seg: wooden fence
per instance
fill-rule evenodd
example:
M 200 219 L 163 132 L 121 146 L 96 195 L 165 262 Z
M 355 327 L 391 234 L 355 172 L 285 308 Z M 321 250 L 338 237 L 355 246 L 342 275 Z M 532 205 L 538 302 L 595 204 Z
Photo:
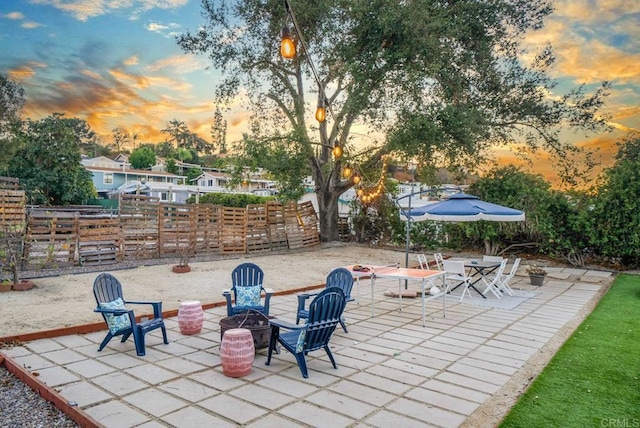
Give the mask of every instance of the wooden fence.
M 238 208 L 201 204 L 188 205 L 161 203 L 156 198 L 135 195 L 122 197 L 118 213 L 99 212 L 95 210 L 39 208 L 30 208 L 26 221 L 27 226 L 24 242 L 23 269 L 42 269 L 78 265 L 100 265 L 116 263 L 122 260 L 174 257 L 190 257 L 207 254 L 249 254 L 316 246 L 320 244 L 317 215 L 311 202 L 283 204 L 275 202 Z M 0 213 L 20 212 L 13 200 L 3 196 L 8 190 L 0 188 Z M 21 210 L 24 214 L 24 197 Z

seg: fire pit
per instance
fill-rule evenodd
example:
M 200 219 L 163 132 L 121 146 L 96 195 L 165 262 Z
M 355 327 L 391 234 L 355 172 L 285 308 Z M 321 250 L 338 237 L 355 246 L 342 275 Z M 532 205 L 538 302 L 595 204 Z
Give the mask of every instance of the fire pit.
M 246 313 L 235 315 L 221 319 L 219 323 L 221 328 L 221 342 L 226 330 L 237 328 L 241 328 L 248 329 L 252 335 L 255 349 L 260 349 L 268 347 L 271 334 L 271 327 L 268 320 L 275 317 L 268 317 L 260 312 L 253 310 L 246 312 Z

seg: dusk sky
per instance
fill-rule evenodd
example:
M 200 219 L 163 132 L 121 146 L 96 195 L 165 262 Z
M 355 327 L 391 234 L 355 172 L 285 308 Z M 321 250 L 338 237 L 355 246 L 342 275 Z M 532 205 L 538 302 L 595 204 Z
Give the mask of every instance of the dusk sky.
M 188 30 L 197 30 L 202 22 L 200 0 L 1 0 L 0 5 L 0 71 L 21 84 L 26 92 L 27 103 L 22 118 L 40 119 L 56 112 L 86 120 L 105 142 L 112 142 L 111 131 L 117 127 L 139 134 L 141 142 L 161 142 L 165 136 L 159 132 L 172 119 L 184 121 L 190 129 L 208 140 L 215 107 L 213 103 L 214 88 L 219 76 L 216 70 L 206 70 L 208 62 L 205 56 L 186 55 L 178 47 L 173 36 Z M 640 0 L 563 0 L 554 2 L 556 10 L 545 22 L 545 28 L 529 36 L 526 42 L 536 47 L 550 40 L 555 49 L 558 61 L 551 75 L 559 81 L 559 92 L 585 82 L 591 90 L 604 80 L 611 81 L 613 88 L 603 112 L 610 114 L 614 133 L 574 138 L 575 144 L 601 149 L 600 159 L 604 167 L 611 165 L 615 149 L 612 145 L 630 131 L 640 129 Z M 228 142 L 236 141 L 247 128 L 247 113 L 237 108 L 224 116 L 228 123 Z M 535 171 L 553 179 L 552 168 L 545 162 L 536 162 Z M 516 162 L 507 151 L 495 151 L 502 163 Z

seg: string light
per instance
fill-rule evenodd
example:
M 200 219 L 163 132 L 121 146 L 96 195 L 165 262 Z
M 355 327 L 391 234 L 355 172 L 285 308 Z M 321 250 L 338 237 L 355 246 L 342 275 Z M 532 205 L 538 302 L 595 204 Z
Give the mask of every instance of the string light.
M 373 201 L 382 195 L 384 191 L 384 184 L 388 162 L 388 157 L 386 154 L 383 158 L 383 164 L 380 176 L 377 181 L 373 186 L 365 188 L 359 188 L 356 193 L 363 203 L 367 204 Z
M 343 153 L 343 151 L 339 144 L 336 142 L 332 151 L 334 158 L 337 159 L 341 157 Z
M 349 179 L 352 175 L 353 174 L 353 170 L 351 166 L 348 164 L 343 168 L 342 175 L 345 179 Z
M 332 109 L 325 96 L 322 83 L 317 70 L 310 56 L 306 42 L 302 34 L 296 17 L 288 0 L 284 0 L 284 5 L 287 12 L 292 21 L 297 40 L 301 46 L 309 63 L 310 68 L 319 88 L 319 101 L 315 116 L 317 121 L 322 123 L 326 120 L 327 110 L 335 118 Z M 281 55 L 285 58 L 292 59 L 295 55 L 295 45 L 291 36 L 291 31 L 285 25 L 281 32 L 282 39 L 281 46 Z M 334 159 L 341 158 L 343 151 L 337 142 L 333 150 Z M 290 46 L 294 47 L 291 50 Z M 285 48 L 285 42 L 287 46 Z
M 324 92 L 322 90 L 319 99 L 317 109 L 315 115 L 316 120 L 320 123 L 324 122 L 326 119 L 326 108 Z
M 288 26 L 284 26 L 281 31 L 281 46 L 280 51 L 283 58 L 288 59 L 293 59 L 296 55 L 296 48 L 295 43 L 292 37 L 290 28 Z

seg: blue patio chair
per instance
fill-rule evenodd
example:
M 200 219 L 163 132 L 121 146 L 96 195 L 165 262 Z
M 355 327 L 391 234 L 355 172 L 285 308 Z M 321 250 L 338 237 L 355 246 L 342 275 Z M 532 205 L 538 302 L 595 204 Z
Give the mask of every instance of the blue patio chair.
M 337 287 L 343 291 L 346 303 L 355 300 L 351 295 L 351 293 L 354 283 L 353 275 L 347 268 L 336 268 L 327 275 L 326 282 L 326 288 Z M 298 300 L 298 306 L 296 320 L 296 324 L 299 324 L 300 319 L 308 319 L 308 312 L 305 308 L 306 301 L 311 297 L 316 295 L 319 293 L 304 293 L 297 296 Z M 344 320 L 341 316 L 340 323 L 345 333 L 348 333 Z
M 336 328 L 341 319 L 344 308 L 346 304 L 344 293 L 338 287 L 331 287 L 324 290 L 315 297 L 310 304 L 307 322 L 303 325 L 296 325 L 277 319 L 270 319 L 272 329 L 267 359 L 265 364 L 270 365 L 272 353 L 277 350 L 278 344 L 293 354 L 304 378 L 308 378 L 308 373 L 306 361 L 306 355 L 314 350 L 324 349 L 335 369 L 337 369 L 337 365 L 329 347 L 329 343 Z M 279 331 L 282 329 L 289 330 L 284 332 Z
M 133 334 L 137 356 L 145 356 L 145 335 L 149 332 L 161 328 L 164 342 L 168 344 L 167 334 L 162 315 L 162 302 L 150 301 L 128 301 L 124 299 L 121 284 L 118 279 L 108 273 L 102 273 L 94 280 L 93 291 L 98 305 L 94 311 L 101 313 L 109 331 L 99 347 L 98 352 L 103 349 L 113 337 L 122 336 L 121 342 L 125 342 Z M 152 305 L 154 316 L 149 320 L 138 323 L 135 318 L 134 311 L 126 308 L 126 304 Z
M 269 304 L 273 291 L 263 287 L 264 274 L 261 268 L 253 263 L 242 263 L 235 268 L 232 272 L 232 288 L 223 290 L 223 295 L 226 299 L 227 305 L 227 316 L 230 316 L 246 312 L 251 309 L 258 311 L 267 316 L 269 315 Z M 264 292 L 264 304 L 261 303 L 261 297 Z

